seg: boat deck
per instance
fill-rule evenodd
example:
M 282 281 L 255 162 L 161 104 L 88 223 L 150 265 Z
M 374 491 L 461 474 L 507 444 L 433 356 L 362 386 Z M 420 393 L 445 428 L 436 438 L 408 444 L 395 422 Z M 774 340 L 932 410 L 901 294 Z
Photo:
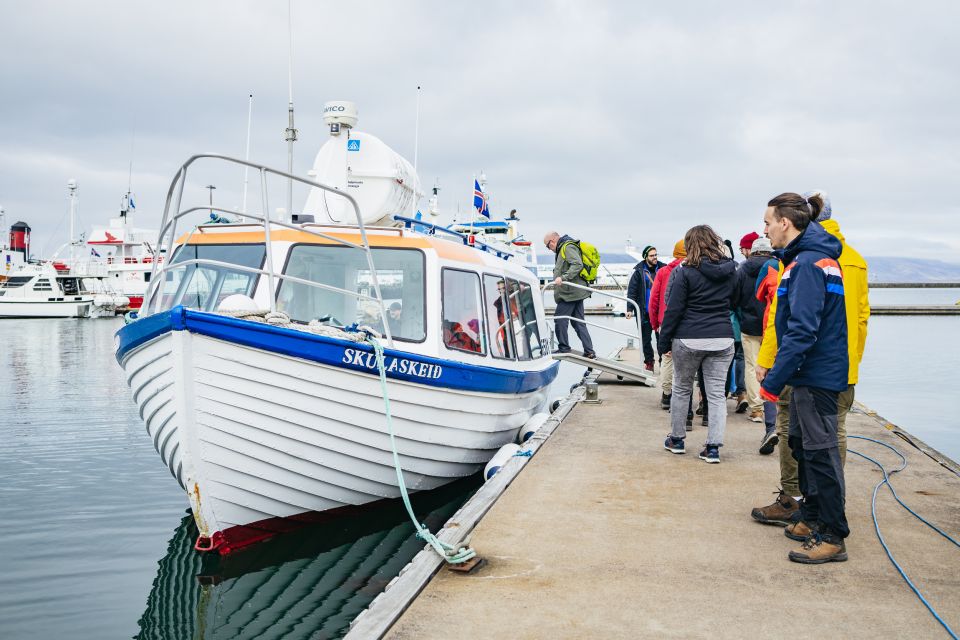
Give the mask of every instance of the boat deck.
M 778 457 L 757 454 L 762 427 L 730 412 L 721 465 L 707 465 L 696 457 L 706 431 L 696 419 L 685 456 L 671 455 L 662 449 L 668 415 L 657 407 L 660 391 L 603 377 L 600 389 L 601 404 L 577 404 L 532 459 L 517 459 L 526 465 L 478 523 L 470 542 L 487 563 L 468 576 L 441 569 L 424 587 L 400 584 L 417 573 L 417 559 L 375 606 L 360 617 L 349 637 L 375 637 L 372 622 L 400 614 L 403 590 L 417 597 L 385 635 L 389 638 L 468 638 L 809 637 L 947 637 L 943 630 L 898 575 L 878 541 L 871 517 L 871 495 L 882 474 L 873 465 L 851 453 L 846 465 L 849 562 L 814 566 L 789 563 L 786 552 L 799 545 L 783 536 L 781 527 L 758 525 L 749 516 L 752 507 L 770 503 L 778 483 Z M 954 629 L 960 628 L 960 550 L 901 509 L 884 486 L 878 495 L 878 516 L 885 539 L 909 576 Z M 904 453 L 910 465 L 891 479 L 903 501 L 953 536 L 960 536 L 960 477 L 895 435 L 881 418 L 858 411 L 848 417 L 848 432 L 888 442 Z M 891 452 L 873 443 L 852 439 L 849 445 L 894 469 L 899 461 Z

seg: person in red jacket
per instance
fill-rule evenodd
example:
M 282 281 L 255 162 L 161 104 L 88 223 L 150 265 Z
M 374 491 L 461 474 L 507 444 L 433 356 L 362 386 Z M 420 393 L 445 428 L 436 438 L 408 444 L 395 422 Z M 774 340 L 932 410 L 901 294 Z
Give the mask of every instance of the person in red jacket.
M 659 332 L 666 310 L 666 304 L 665 299 L 668 280 L 673 269 L 686 258 L 686 253 L 683 238 L 675 244 L 673 252 L 674 260 L 664 267 L 659 269 L 656 274 L 651 292 L 649 306 L 649 316 L 651 325 L 654 331 Z M 661 408 L 669 411 L 672 394 L 673 367 L 671 354 L 662 355 L 659 384 L 662 390 Z

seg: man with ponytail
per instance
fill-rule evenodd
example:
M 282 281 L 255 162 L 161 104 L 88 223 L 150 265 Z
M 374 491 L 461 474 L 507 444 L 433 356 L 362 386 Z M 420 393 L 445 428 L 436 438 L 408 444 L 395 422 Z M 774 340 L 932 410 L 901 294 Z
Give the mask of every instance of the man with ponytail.
M 800 521 L 785 528 L 786 537 L 803 541 L 803 546 L 789 553 L 789 560 L 809 564 L 847 560 L 844 540 L 849 534 L 845 511 L 845 484 L 838 444 L 838 395 L 848 388 L 847 324 L 842 273 L 838 261 L 843 245 L 814 221 L 821 213 L 824 203 L 819 194 L 806 198 L 794 193 L 784 193 L 771 200 L 764 215 L 765 232 L 784 266 L 776 296 L 775 324 L 777 344 L 776 358 L 770 370 L 758 365 L 757 376 L 761 383 L 760 395 L 764 400 L 775 402 L 788 384 L 792 389 L 789 410 L 788 442 L 792 456 L 798 463 L 799 489 L 803 497 L 800 507 Z

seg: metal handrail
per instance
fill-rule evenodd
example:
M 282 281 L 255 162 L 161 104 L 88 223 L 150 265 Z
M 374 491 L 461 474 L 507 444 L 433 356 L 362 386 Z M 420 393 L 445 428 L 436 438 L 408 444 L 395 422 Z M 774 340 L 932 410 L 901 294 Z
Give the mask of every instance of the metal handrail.
M 627 297 L 614 294 L 587 286 L 564 280 L 561 286 L 566 285 L 579 289 L 597 293 L 613 298 L 625 301 L 628 305 L 632 305 L 637 311 L 637 317 L 640 318 L 640 311 L 639 307 L 635 301 Z M 625 335 L 632 338 L 637 338 L 638 344 L 642 341 L 638 326 L 637 333 L 627 333 L 619 330 L 589 322 L 584 319 L 576 318 L 569 316 L 558 316 L 554 315 L 554 319 L 567 319 L 580 322 L 587 325 Z M 554 281 L 549 281 L 541 287 L 541 294 L 554 285 Z
M 420 225 L 428 229 L 430 235 L 435 235 L 439 231 L 449 234 L 457 238 L 464 246 L 473 246 L 488 253 L 492 252 L 496 254 L 498 258 L 507 259 L 518 254 L 503 249 L 499 249 L 488 243 L 475 239 L 472 245 L 469 241 L 468 237 L 459 232 L 440 225 L 404 216 L 395 215 L 392 219 L 404 223 L 404 227 L 409 229 L 414 225 Z
M 376 297 L 365 296 L 377 303 L 382 326 L 389 346 L 393 348 L 393 337 L 389 324 L 370 245 L 357 201 L 353 196 L 336 188 L 263 165 L 220 154 L 196 154 L 187 159 L 178 170 L 172 180 L 167 195 L 158 240 L 158 249 L 162 249 L 169 230 L 168 253 L 172 256 L 172 248 L 176 241 L 177 221 L 189 214 L 201 210 L 221 211 L 228 214 L 233 213 L 217 207 L 195 207 L 185 210 L 181 209 L 188 168 L 196 161 L 202 159 L 218 160 L 257 169 L 261 175 L 262 215 L 244 213 L 245 217 L 261 221 L 265 233 L 266 269 L 260 271 L 267 276 L 271 311 L 276 311 L 276 279 L 278 275 L 274 267 L 271 237 L 271 226 L 276 225 L 305 232 L 365 252 Z M 354 211 L 361 240 L 360 245 L 317 231 L 270 219 L 267 183 L 267 173 L 291 180 L 341 196 L 350 203 Z M 145 295 L 145 309 L 149 311 L 150 304 L 154 304 L 154 313 L 158 312 L 161 299 L 156 296 L 164 279 L 159 277 L 174 267 L 169 261 L 161 265 L 155 261 L 151 270 L 151 282 Z M 319 283 L 313 283 L 319 287 L 354 295 L 358 294 Z M 299 280 L 306 284 L 312 282 L 280 274 L 281 279 Z M 171 215 L 171 205 L 174 201 L 174 194 L 176 194 L 175 214 Z M 217 262 L 198 259 L 197 264 Z M 230 265 L 235 269 L 239 265 Z

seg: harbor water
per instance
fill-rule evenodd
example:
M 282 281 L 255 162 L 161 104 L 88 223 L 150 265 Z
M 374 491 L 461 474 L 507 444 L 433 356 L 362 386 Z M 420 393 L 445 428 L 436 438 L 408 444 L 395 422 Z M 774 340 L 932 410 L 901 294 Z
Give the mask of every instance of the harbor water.
M 73 638 L 329 638 L 341 636 L 349 623 L 422 546 L 399 503 L 285 535 L 229 558 L 199 555 L 191 549 L 197 533 L 186 511 L 186 497 L 153 450 L 113 355 L 114 334 L 121 322 L 112 320 L 0 320 L 0 467 L 3 471 L 0 523 L 0 638 L 68 637 Z M 960 361 L 956 317 L 879 317 L 872 319 L 857 397 L 882 415 L 954 459 L 960 461 L 960 432 L 950 402 L 960 394 L 960 383 L 953 373 Z M 474 491 L 480 480 L 476 478 L 416 498 L 417 514 L 432 527 L 438 526 Z M 880 290 L 870 299 L 877 304 L 952 304 L 958 290 Z M 583 375 L 584 368 L 564 363 L 550 398 L 562 396 Z M 598 353 L 609 353 L 626 341 L 624 337 L 594 328 Z M 628 331 L 635 322 L 621 318 L 590 317 L 591 322 Z

